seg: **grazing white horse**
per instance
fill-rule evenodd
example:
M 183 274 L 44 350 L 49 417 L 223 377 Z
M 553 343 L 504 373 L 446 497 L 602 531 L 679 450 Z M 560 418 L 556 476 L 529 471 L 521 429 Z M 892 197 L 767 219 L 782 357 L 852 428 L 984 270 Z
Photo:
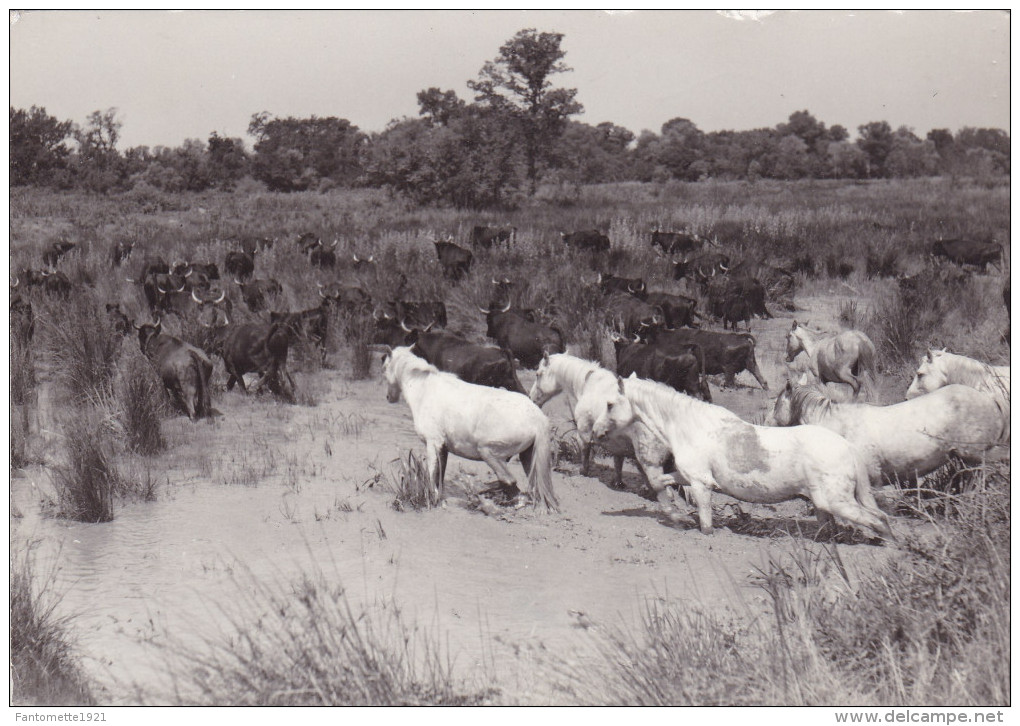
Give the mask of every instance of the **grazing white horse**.
M 929 349 L 921 361 L 914 377 L 906 393 L 906 398 L 910 399 L 951 384 L 958 384 L 970 387 L 989 395 L 996 402 L 1003 427 L 1001 441 L 1010 442 L 1010 366 L 994 366 L 960 355 L 941 350 Z
M 861 376 L 865 373 L 873 375 L 875 370 L 875 346 L 864 333 L 854 330 L 841 332 L 827 337 L 800 324 L 795 320 L 787 336 L 787 362 L 792 363 L 801 351 L 807 354 L 807 368 L 820 383 L 834 382 L 851 384 L 854 392 L 854 399 L 858 397 L 862 384 Z
M 383 357 L 383 375 L 388 384 L 387 401 L 396 404 L 402 393 L 411 410 L 415 429 L 426 445 L 426 464 L 436 492 L 442 498 L 448 452 L 470 460 L 483 461 L 493 470 L 501 484 L 516 486 L 516 481 L 505 464 L 511 456 L 518 455 L 528 477 L 528 493 L 535 504 L 541 502 L 550 510 L 558 507 L 551 480 L 551 450 L 549 421 L 539 408 L 524 395 L 465 382 L 450 373 L 443 372 L 412 353 L 410 347 L 397 347 Z
M 990 396 L 964 386 L 951 385 L 910 400 L 886 406 L 832 402 L 825 388 L 817 384 L 795 387 L 789 382 L 775 402 L 774 419 L 778 425 L 816 424 L 836 432 L 856 447 L 864 459 L 872 485 L 878 485 L 884 482 L 912 481 L 937 469 L 955 455 L 970 463 L 980 463 L 983 453 L 998 443 L 1001 431 L 998 409 Z
M 565 354 L 545 355 L 537 368 L 535 381 L 530 392 L 530 399 L 540 406 L 562 392 L 566 397 L 580 436 L 585 446 L 581 472 L 586 472 L 589 463 L 594 416 L 588 403 L 617 388 L 617 375 L 593 362 Z M 611 433 L 598 442 L 614 457 L 614 486 L 622 489 L 622 470 L 624 457 L 635 458 L 642 474 L 655 492 L 658 501 L 667 513 L 672 511 L 672 498 L 664 483 L 673 481 L 664 474 L 663 465 L 671 457 L 668 446 L 639 421 L 632 425 Z
M 677 471 L 688 483 L 697 506 L 701 532 L 712 533 L 711 493 L 715 489 L 746 502 L 772 503 L 805 496 L 813 502 L 819 522 L 824 526 L 836 515 L 889 539 L 895 539 L 886 516 L 876 505 L 864 463 L 852 445 L 837 434 L 819 426 L 806 425 L 783 428 L 757 426 L 746 422 L 726 409 L 685 396 L 664 385 L 631 377 L 619 380 L 615 391 L 598 402 L 598 414 L 593 429 L 597 437 L 640 420 L 656 435 L 667 441 L 673 454 Z

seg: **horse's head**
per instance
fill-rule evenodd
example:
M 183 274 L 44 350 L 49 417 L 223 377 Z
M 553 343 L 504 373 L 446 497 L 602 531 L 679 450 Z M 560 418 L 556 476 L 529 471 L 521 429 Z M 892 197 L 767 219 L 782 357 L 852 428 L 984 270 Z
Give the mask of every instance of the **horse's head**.
M 546 351 L 536 371 L 536 379 L 529 393 L 531 400 L 539 406 L 541 406 L 553 397 L 559 393 L 562 389 L 557 378 L 550 369 L 551 364 L 548 353 Z
M 788 380 L 785 386 L 780 393 L 775 402 L 773 413 L 773 419 L 776 426 L 787 426 L 792 425 L 792 409 L 791 405 L 793 389 L 792 381 Z
M 595 439 L 600 439 L 617 430 L 625 428 L 635 420 L 635 414 L 629 400 L 625 394 L 625 386 L 623 378 L 617 377 L 617 385 L 609 390 L 604 390 L 583 395 L 584 404 L 579 400 L 578 407 L 579 411 L 583 409 L 586 419 L 592 421 L 592 434 Z
M 943 361 L 943 351 L 929 349 L 921 361 L 913 379 L 906 393 L 906 398 L 911 399 L 930 392 L 947 385 L 948 380 Z
M 399 354 L 402 349 L 394 349 L 387 349 L 382 358 L 382 368 L 383 376 L 388 385 L 387 392 L 387 401 L 392 404 L 398 402 L 401 394 L 401 387 L 395 359 Z M 408 351 L 409 354 L 409 349 L 403 349 Z
M 804 345 L 801 336 L 803 328 L 795 320 L 790 331 L 787 333 L 787 356 L 786 360 L 788 363 L 793 362 L 799 352 L 804 351 Z

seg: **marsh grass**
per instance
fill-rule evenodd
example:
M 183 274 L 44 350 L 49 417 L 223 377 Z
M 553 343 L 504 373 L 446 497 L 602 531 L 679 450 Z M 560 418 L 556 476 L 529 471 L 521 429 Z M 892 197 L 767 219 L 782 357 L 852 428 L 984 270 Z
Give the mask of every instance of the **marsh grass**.
M 138 350 L 125 355 L 121 361 L 119 373 L 115 383 L 115 394 L 122 435 L 127 448 L 142 455 L 153 455 L 165 450 L 167 443 L 162 430 L 162 419 L 170 414 L 170 404 L 164 386 L 157 376 L 152 366 Z
M 44 332 L 42 345 L 52 373 L 73 402 L 82 403 L 109 398 L 112 393 L 113 379 L 123 338 L 113 330 L 102 305 L 94 293 L 82 290 L 66 301 L 56 302 L 48 301 L 43 305 L 42 326 Z
M 19 406 L 23 406 L 32 403 L 35 397 L 37 382 L 35 371 L 35 357 L 31 344 L 24 343 L 16 336 L 11 335 L 10 352 L 9 388 L 11 404 Z
M 10 564 L 10 696 L 12 705 L 31 706 L 51 706 L 92 705 L 94 701 L 90 686 L 84 674 L 70 632 L 71 619 L 55 614 L 61 597 L 55 591 L 54 571 L 40 574 L 37 570 L 35 555 L 36 542 L 16 542 L 12 540 Z
M 397 468 L 386 480 L 387 486 L 394 496 L 391 507 L 398 511 L 421 511 L 436 508 L 440 503 L 439 495 L 432 486 L 430 475 L 423 459 L 412 452 L 408 452 L 406 459 L 400 460 Z
M 53 468 L 53 476 L 57 494 L 57 512 L 59 516 L 85 522 L 108 522 L 114 518 L 114 495 L 124 487 L 124 481 L 117 467 L 110 421 L 99 411 L 89 406 L 71 411 L 63 426 L 63 438 L 66 462 Z
M 219 633 L 206 637 L 200 645 L 172 645 L 164 652 L 177 678 L 171 700 L 179 705 L 232 706 L 351 706 L 482 705 L 494 692 L 468 689 L 453 678 L 452 664 L 438 636 L 415 625 L 408 625 L 398 607 L 389 602 L 356 610 L 340 585 L 329 582 L 320 571 L 304 572 L 293 581 L 269 580 L 245 570 L 233 576 L 238 590 Z
M 583 676 L 567 667 L 562 688 L 583 704 L 632 705 L 757 705 L 985 706 L 1010 704 L 1010 522 L 1009 467 L 1007 462 L 979 470 L 977 483 L 967 494 L 955 497 L 952 511 L 937 519 L 920 510 L 934 533 L 907 539 L 900 551 L 870 572 L 849 572 L 837 545 L 796 544 L 785 558 L 769 558 L 758 571 L 755 582 L 767 595 L 770 613 L 743 626 L 727 622 L 697 606 L 681 608 L 651 601 L 637 634 L 611 627 L 595 640 L 601 667 Z

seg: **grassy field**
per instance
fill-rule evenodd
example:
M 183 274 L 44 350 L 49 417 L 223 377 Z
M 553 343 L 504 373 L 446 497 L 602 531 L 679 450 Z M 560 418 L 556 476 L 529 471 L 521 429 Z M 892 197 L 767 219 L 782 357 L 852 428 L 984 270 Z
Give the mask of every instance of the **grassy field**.
M 151 319 L 139 286 L 127 282 L 146 255 L 220 263 L 238 236 L 276 239 L 256 260 L 256 277 L 276 278 L 284 286 L 275 310 L 300 310 L 319 304 L 317 285 L 342 280 L 366 284 L 376 299 L 391 299 L 403 273 L 407 300 L 446 300 L 452 331 L 485 342 L 484 318 L 475 306 L 489 304 L 493 278 L 510 277 L 518 306 L 543 308 L 558 322 L 572 351 L 612 364 L 596 282 L 598 272 L 644 277 L 650 289 L 701 294 L 689 283 L 674 282 L 671 263 L 648 244 L 651 229 L 687 229 L 716 239 L 733 258 L 750 257 L 797 268 L 797 317 L 827 327 L 842 324 L 866 331 L 878 347 L 884 403 L 900 396 L 927 346 L 939 346 L 998 365 L 1009 363 L 1002 287 L 1009 273 L 970 274 L 959 284 L 930 271 L 927 249 L 936 238 L 995 239 L 1009 249 L 1010 187 L 927 179 L 891 182 L 624 184 L 581 188 L 543 188 L 531 203 L 512 212 L 483 214 L 409 206 L 376 190 L 318 193 L 85 196 L 16 188 L 11 194 L 11 271 L 42 267 L 42 250 L 59 239 L 79 246 L 58 265 L 76 287 L 66 302 L 31 291 L 37 331 L 28 349 L 12 343 L 11 389 L 11 461 L 52 471 L 59 490 L 46 513 L 95 523 L 117 516 L 112 501 L 144 501 L 160 497 L 158 481 L 184 475 L 164 462 L 184 457 L 209 480 L 247 486 L 274 475 L 292 490 L 317 464 L 263 443 L 270 435 L 256 429 L 252 446 L 223 459 L 195 459 L 206 430 L 173 414 L 133 335 L 121 340 L 104 315 L 104 303 L 117 302 L 138 325 Z M 736 623 L 668 604 L 648 606 L 638 633 L 607 625 L 595 637 L 596 677 L 550 655 L 541 664 L 563 702 L 599 704 L 895 704 L 968 705 L 1009 703 L 1009 459 L 967 474 L 969 484 L 903 505 L 898 515 L 924 528 L 925 536 L 911 537 L 896 559 L 866 576 L 847 576 L 837 545 L 792 538 L 785 554 L 760 568 L 755 582 L 765 594 L 771 618 Z M 294 580 L 248 587 L 247 608 L 235 614 L 227 639 L 173 653 L 184 702 L 253 704 L 515 703 L 515 695 L 460 682 L 442 658 L 441 634 L 430 633 L 414 653 L 400 633 L 417 631 L 401 617 L 365 618 L 313 571 Z M 249 403 L 270 413 L 266 427 L 319 432 L 337 385 L 352 386 L 371 369 L 345 335 L 333 334 L 324 371 L 315 352 L 301 345 L 294 355 L 297 405 Z M 82 681 L 61 628 L 47 626 L 48 607 L 32 594 L 32 569 L 18 559 L 19 608 L 12 588 L 12 628 L 44 630 L 42 674 L 15 680 L 16 702 L 87 702 L 94 697 Z M 476 252 L 473 268 L 456 287 L 444 282 L 431 240 L 449 235 L 465 247 L 475 224 L 512 224 L 518 228 L 515 245 Z M 380 407 L 329 419 L 328 428 L 340 440 L 381 435 Z M 294 242 L 308 230 L 339 244 L 336 270 L 313 270 Z M 559 232 L 593 228 L 607 232 L 614 248 L 603 261 L 564 247 Z M 406 463 L 391 483 L 410 518 L 419 507 L 401 492 L 418 462 L 406 448 L 384 452 Z M 200 345 L 202 331 L 193 314 L 164 316 L 163 329 Z M 226 375 L 217 363 L 212 404 L 229 412 L 250 404 L 223 389 Z M 929 274 L 921 295 L 904 296 L 895 275 Z M 111 268 L 111 248 L 120 241 L 135 241 L 135 256 L 119 268 Z M 238 322 L 263 319 L 247 310 L 231 281 L 224 280 Z M 367 280 L 352 268 L 352 255 L 376 257 L 378 273 Z M 765 362 L 766 378 L 781 385 L 782 363 Z M 735 410 L 751 420 L 766 414 L 743 401 Z M 329 511 L 344 515 L 352 506 L 342 501 Z M 163 466 L 154 478 L 146 461 Z M 12 535 L 12 550 L 26 550 Z

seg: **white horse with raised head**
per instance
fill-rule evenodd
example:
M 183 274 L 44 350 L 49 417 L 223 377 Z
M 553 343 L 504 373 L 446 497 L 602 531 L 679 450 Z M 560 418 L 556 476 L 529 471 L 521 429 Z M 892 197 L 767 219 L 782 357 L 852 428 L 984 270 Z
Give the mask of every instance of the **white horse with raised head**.
M 838 403 L 831 400 L 826 389 L 818 384 L 796 387 L 788 383 L 777 399 L 774 408 L 774 420 L 780 426 L 815 424 L 836 432 L 856 447 L 864 459 L 872 483 L 912 481 L 937 469 L 955 455 L 970 463 L 980 463 L 984 453 L 1000 442 L 1001 428 L 997 407 L 990 396 L 964 386 L 951 385 L 907 401 L 886 406 L 852 403 Z
M 845 331 L 829 336 L 811 330 L 795 320 L 787 336 L 787 362 L 792 363 L 802 351 L 807 355 L 807 367 L 816 380 L 823 382 L 847 383 L 852 386 L 855 399 L 859 395 L 864 374 L 874 376 L 876 347 L 865 334 L 855 330 Z
M 565 354 L 545 355 L 536 370 L 536 378 L 530 392 L 530 399 L 541 406 L 560 393 L 565 395 L 584 447 L 582 473 L 586 473 L 589 464 L 594 420 L 593 411 L 588 402 L 616 389 L 616 374 L 593 362 Z M 663 468 L 671 456 L 668 446 L 639 421 L 630 426 L 611 433 L 598 442 L 614 457 L 614 487 L 623 488 L 622 467 L 625 458 L 634 458 L 642 474 L 655 493 L 659 503 L 668 514 L 673 512 L 672 499 L 666 485 L 673 480 L 666 476 Z
M 436 493 L 442 498 L 448 452 L 473 461 L 484 461 L 493 471 L 502 485 L 518 485 L 505 463 L 517 454 L 528 477 L 528 493 L 535 504 L 542 503 L 549 509 L 557 509 L 558 503 L 552 488 L 550 425 L 545 415 L 529 398 L 519 393 L 468 383 L 449 373 L 443 372 L 412 353 L 410 347 L 398 347 L 384 355 L 383 374 L 388 385 L 387 400 L 396 404 L 402 393 L 411 410 L 415 429 L 426 445 L 426 464 Z
M 593 430 L 596 437 L 631 425 L 637 419 L 670 445 L 678 474 L 687 481 L 696 504 L 702 533 L 712 533 L 711 493 L 716 489 L 743 501 L 773 504 L 802 496 L 811 500 L 823 527 L 837 516 L 888 539 L 895 539 L 887 517 L 877 507 L 863 460 L 852 445 L 836 433 L 819 426 L 806 425 L 783 428 L 758 426 L 745 422 L 727 409 L 680 394 L 667 386 L 635 378 L 619 379 L 613 393 L 601 397 Z
M 997 405 L 1003 427 L 1002 441 L 1010 442 L 1010 366 L 995 366 L 961 355 L 950 353 L 943 349 L 939 350 L 929 349 L 921 361 L 913 379 L 906 393 L 906 398 L 911 399 L 951 384 L 963 385 L 980 391 L 990 396 Z

